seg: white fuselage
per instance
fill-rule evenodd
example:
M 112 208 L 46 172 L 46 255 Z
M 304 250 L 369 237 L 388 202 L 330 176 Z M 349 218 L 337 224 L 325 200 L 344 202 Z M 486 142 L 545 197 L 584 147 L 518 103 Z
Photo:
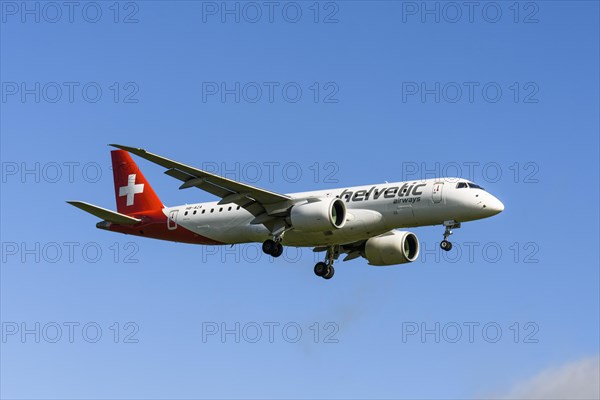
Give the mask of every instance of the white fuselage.
M 446 221 L 464 222 L 489 217 L 502 211 L 504 207 L 496 197 L 466 180 L 457 178 L 432 179 L 380 184 L 288 194 L 293 198 L 333 198 L 340 197 L 345 203 L 347 211 L 346 223 L 342 228 L 321 232 L 305 232 L 292 229 L 286 232 L 283 238 L 283 244 L 293 246 L 319 246 L 349 243 L 369 238 L 389 231 L 393 229 L 442 224 Z M 254 242 L 261 242 L 273 236 L 263 224 L 250 223 L 256 218 L 251 213 L 233 203 L 219 205 L 217 201 L 172 207 L 162 209 L 168 219 L 169 229 L 176 229 L 178 225 L 199 235 L 227 244 Z

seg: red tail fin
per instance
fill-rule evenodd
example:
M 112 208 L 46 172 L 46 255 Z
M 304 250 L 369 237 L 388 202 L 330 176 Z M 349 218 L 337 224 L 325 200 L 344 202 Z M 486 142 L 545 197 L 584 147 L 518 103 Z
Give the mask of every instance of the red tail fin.
M 141 212 L 162 209 L 164 206 L 133 160 L 128 152 L 123 150 L 113 150 L 111 153 L 117 210 L 120 213 L 128 215 Z

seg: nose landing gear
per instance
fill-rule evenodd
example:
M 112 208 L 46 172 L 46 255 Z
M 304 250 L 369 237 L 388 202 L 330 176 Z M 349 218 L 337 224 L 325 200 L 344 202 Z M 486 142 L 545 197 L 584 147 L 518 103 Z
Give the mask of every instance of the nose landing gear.
M 451 229 L 456 229 L 460 228 L 461 224 L 460 223 L 453 220 L 449 220 L 451 221 L 444 221 L 443 225 L 445 226 L 445 231 L 443 235 L 443 239 L 444 238 L 440 244 L 441 248 L 446 251 L 450 251 L 452 247 L 452 243 L 446 239 L 453 233 Z

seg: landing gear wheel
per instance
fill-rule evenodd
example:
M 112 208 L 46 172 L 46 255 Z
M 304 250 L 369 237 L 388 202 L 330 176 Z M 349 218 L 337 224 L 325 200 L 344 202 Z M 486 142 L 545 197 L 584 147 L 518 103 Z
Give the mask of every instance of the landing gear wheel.
M 328 246 L 325 261 L 319 262 L 315 265 L 314 269 L 314 273 L 318 276 L 328 280 L 334 276 L 335 271 L 333 267 L 334 261 L 338 258 L 339 254 L 339 246 L 332 246 Z
M 275 246 L 271 254 L 272 256 L 276 258 L 281 256 L 283 252 L 283 245 L 280 243 L 275 243 Z
M 262 249 L 265 254 L 267 254 L 272 255 L 274 251 L 277 247 L 277 243 L 274 241 L 270 239 L 267 240 L 262 243 Z
M 326 276 L 325 275 L 328 271 L 328 265 L 323 262 L 319 262 L 315 265 L 314 270 L 314 272 L 317 276 L 322 277 Z
M 448 251 L 450 251 L 452 247 L 452 243 L 446 240 L 443 240 L 440 244 L 440 246 L 443 250 Z

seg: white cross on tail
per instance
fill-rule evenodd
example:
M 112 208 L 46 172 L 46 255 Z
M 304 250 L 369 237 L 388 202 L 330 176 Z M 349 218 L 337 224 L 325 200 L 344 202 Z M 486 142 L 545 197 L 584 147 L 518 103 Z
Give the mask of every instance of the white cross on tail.
M 144 184 L 135 184 L 136 174 L 129 174 L 128 177 L 128 182 L 127 186 L 119 187 L 119 197 L 127 196 L 126 203 L 127 206 L 130 206 L 134 204 L 134 196 L 139 193 L 143 193 L 144 188 Z

